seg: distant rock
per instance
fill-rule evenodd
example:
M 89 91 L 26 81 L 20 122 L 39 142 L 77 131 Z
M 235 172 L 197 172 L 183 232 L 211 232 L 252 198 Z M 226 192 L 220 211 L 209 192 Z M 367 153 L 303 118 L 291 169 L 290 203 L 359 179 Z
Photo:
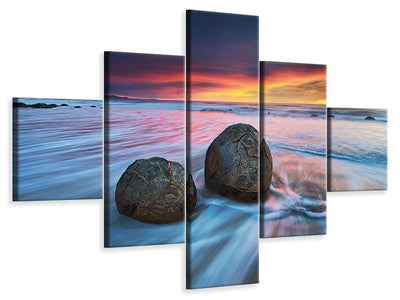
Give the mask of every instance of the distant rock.
M 54 107 L 45 103 L 37 103 L 35 104 L 34 104 L 30 107 L 35 108 L 52 108 Z
M 55 108 L 53 107 L 58 107 L 58 105 L 56 104 L 51 104 L 48 106 Z
M 59 106 L 67 106 L 69 105 L 64 103 Z
M 316 114 L 311 114 L 311 117 L 318 117 L 318 115 Z
M 74 106 L 74 108 L 81 108 L 81 106 Z
M 25 103 L 21 102 L 13 102 L 13 107 L 27 107 L 29 106 Z
M 95 105 L 91 105 L 93 106 L 89 106 L 92 107 L 97 107 Z
M 365 120 L 375 120 L 375 118 L 371 116 L 368 116 L 363 119 Z
M 270 115 L 270 112 L 266 113 L 269 115 Z
M 335 116 L 331 114 L 330 115 L 329 113 L 328 118 L 334 118 Z

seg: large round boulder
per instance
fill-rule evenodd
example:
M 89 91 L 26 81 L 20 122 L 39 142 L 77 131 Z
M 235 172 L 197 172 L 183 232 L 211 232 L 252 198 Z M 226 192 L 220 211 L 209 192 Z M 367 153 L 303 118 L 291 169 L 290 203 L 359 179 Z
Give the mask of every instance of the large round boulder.
M 160 157 L 154 157 L 149 159 L 140 159 L 131 164 L 122 175 L 119 180 L 116 187 L 115 198 L 116 205 L 119 213 L 143 222 L 156 223 L 160 224 L 173 222 L 182 221 L 184 217 L 185 185 L 185 174 L 184 169 L 178 162 L 172 162 Z
M 205 177 L 205 183 L 208 189 L 219 194 L 241 202 L 258 202 L 258 167 L 259 153 L 258 149 L 259 139 L 259 131 L 250 125 L 240 123 L 229 126 L 218 136 L 214 140 L 209 147 L 206 154 L 204 175 Z M 272 174 L 272 157 L 268 147 L 264 140 L 260 152 L 262 156 L 261 163 L 263 177 L 262 181 L 261 189 L 264 193 L 268 191 L 270 185 Z

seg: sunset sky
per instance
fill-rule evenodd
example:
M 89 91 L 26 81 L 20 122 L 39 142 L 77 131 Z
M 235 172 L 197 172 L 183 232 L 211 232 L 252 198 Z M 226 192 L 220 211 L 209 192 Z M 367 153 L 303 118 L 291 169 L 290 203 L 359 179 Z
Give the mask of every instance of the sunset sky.
M 188 32 L 187 43 L 187 68 L 189 97 L 191 101 L 216 101 L 239 102 L 258 102 L 258 95 L 259 91 L 258 82 L 258 17 L 251 16 L 195 11 L 188 11 L 187 28 Z
M 184 56 L 161 55 L 113 52 L 106 52 L 105 71 L 105 83 L 108 83 L 108 90 L 106 85 L 106 95 L 115 95 L 134 98 L 147 99 L 172 100 L 184 100 Z
M 264 82 L 264 103 L 285 103 L 308 104 L 317 104 L 326 105 L 326 65 L 292 63 L 272 62 L 262 62 L 261 64 L 262 74 L 262 78 L 259 79 Z

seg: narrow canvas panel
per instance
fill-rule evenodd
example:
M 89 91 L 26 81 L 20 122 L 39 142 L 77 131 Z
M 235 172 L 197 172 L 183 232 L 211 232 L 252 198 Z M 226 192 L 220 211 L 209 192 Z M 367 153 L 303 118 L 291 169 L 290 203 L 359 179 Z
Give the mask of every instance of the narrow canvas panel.
M 185 177 L 184 166 L 185 157 L 184 64 L 184 56 L 159 55 L 111 52 L 106 52 L 105 58 L 105 247 L 112 247 L 184 243 L 184 181 Z
M 270 150 L 273 167 L 272 176 L 264 180 L 264 184 L 269 185 L 269 190 L 261 195 L 261 238 L 290 236 L 317 235 L 326 233 L 326 174 L 327 170 L 326 145 L 326 65 L 273 62 L 261 62 L 261 98 L 262 134 Z
M 13 201 L 20 201 L 90 199 L 102 199 L 102 189 L 103 133 L 102 124 L 103 120 L 102 101 L 95 100 L 49 99 L 41 98 L 13 98 Z
M 383 109 L 341 108 L 328 108 L 328 191 L 351 191 L 374 190 L 387 190 L 387 110 Z
M 187 11 L 187 162 L 188 166 L 186 242 L 187 252 L 187 288 L 191 289 L 231 285 L 258 283 L 259 204 L 258 189 L 259 98 L 258 71 L 258 17 L 252 16 L 196 11 Z

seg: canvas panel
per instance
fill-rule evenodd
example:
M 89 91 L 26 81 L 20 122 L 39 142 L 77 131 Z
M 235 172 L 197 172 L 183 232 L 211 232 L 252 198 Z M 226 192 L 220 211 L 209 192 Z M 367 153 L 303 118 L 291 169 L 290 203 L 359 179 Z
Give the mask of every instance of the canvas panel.
M 326 174 L 327 170 L 326 145 L 326 65 L 273 62 L 261 62 L 261 106 L 262 134 L 271 151 L 273 166 L 272 176 L 270 182 L 269 191 L 261 195 L 261 238 L 290 236 L 317 235 L 326 233 Z
M 383 109 L 343 108 L 328 108 L 328 192 L 347 191 L 387 190 L 387 110 Z
M 187 138 L 188 192 L 187 205 L 193 209 L 188 210 L 186 227 L 187 267 L 186 280 L 188 289 L 245 284 L 258 282 L 259 209 L 258 180 L 259 105 L 258 64 L 258 17 L 252 16 L 196 11 L 187 11 L 187 60 L 186 64 L 187 104 Z M 197 199 L 193 199 L 196 194 L 190 184 L 191 177 L 196 187 Z
M 102 149 L 103 133 L 102 123 L 103 119 L 102 100 L 57 99 L 35 98 L 13 98 L 13 201 L 20 201 L 91 199 L 102 199 L 102 167 L 103 153 Z
M 185 134 L 184 91 L 184 56 L 179 56 L 113 52 L 106 52 L 105 57 L 105 224 L 105 247 L 112 247 L 184 243 L 184 145 Z

